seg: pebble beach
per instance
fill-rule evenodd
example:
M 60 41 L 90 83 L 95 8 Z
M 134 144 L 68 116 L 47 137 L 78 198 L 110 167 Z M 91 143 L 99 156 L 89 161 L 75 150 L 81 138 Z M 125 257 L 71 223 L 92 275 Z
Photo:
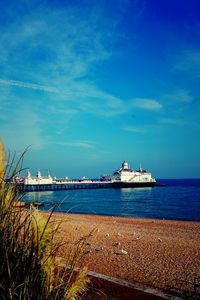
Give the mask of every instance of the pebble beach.
M 59 251 L 59 256 L 66 260 L 74 247 L 74 242 L 87 235 L 84 251 L 84 254 L 80 264 L 87 266 L 89 271 L 100 273 L 133 283 L 139 283 L 163 290 L 167 290 L 191 291 L 193 287 L 194 278 L 200 277 L 200 222 L 195 222 L 175 221 L 151 219 L 132 218 L 90 215 L 70 214 L 54 213 L 51 221 L 57 223 L 61 222 L 60 228 L 57 234 L 57 238 L 62 240 L 63 244 Z

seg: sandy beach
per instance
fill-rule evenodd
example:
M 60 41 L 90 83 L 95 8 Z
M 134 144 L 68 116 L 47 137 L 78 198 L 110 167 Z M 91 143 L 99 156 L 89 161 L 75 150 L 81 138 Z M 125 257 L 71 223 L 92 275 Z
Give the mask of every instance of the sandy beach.
M 88 270 L 93 271 L 125 280 L 132 283 L 141 283 L 155 288 L 164 289 L 169 288 L 185 290 L 187 291 L 192 289 L 192 283 L 196 277 L 200 277 L 200 223 L 196 222 L 170 221 L 165 220 L 145 219 L 88 215 L 69 214 L 53 213 L 52 222 L 62 222 L 57 237 L 62 238 L 65 243 L 59 251 L 59 256 L 66 258 L 70 253 L 73 242 L 88 234 L 95 229 L 90 237 L 87 238 L 87 243 L 83 259 L 82 264 L 88 267 Z

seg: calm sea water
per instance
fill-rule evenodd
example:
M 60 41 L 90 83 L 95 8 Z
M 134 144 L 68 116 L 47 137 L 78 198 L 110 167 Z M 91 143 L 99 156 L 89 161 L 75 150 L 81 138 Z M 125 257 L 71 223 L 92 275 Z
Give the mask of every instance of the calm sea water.
M 63 191 L 35 192 L 27 193 L 24 197 L 24 201 L 32 202 L 33 201 L 41 202 L 45 205 L 41 208 L 44 210 L 50 210 L 52 206 L 56 205 L 55 211 L 60 212 L 64 212 L 105 215 L 149 218 L 196 221 L 200 221 L 200 179 L 172 179 L 174 180 L 169 179 L 165 180 L 158 180 L 159 183 L 164 183 L 167 185 L 162 187 L 146 188 L 111 189 L 75 190 Z

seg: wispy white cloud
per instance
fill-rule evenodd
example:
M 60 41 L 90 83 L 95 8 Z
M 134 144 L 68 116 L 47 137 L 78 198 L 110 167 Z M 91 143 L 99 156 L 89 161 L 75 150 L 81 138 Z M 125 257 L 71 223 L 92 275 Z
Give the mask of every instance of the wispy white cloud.
M 182 119 L 173 118 L 163 117 L 161 118 L 160 118 L 157 120 L 161 123 L 169 125 L 188 125 L 188 122 Z
M 129 112 L 130 109 L 137 108 L 153 111 L 159 110 L 162 106 L 159 102 L 153 99 L 140 99 L 128 100 L 124 106 L 124 100 L 100 89 L 95 83 L 90 80 L 90 74 L 96 65 L 110 58 L 116 50 L 112 47 L 114 40 L 118 38 L 116 29 L 123 17 L 124 13 L 130 4 L 129 0 L 125 1 L 117 0 L 115 3 L 115 9 L 112 16 L 108 16 L 106 12 L 112 5 L 106 2 L 87 5 L 84 7 L 89 12 L 83 14 L 82 7 L 75 5 L 67 5 L 60 9 L 57 7 L 53 10 L 46 5 L 41 5 L 31 10 L 29 6 L 30 14 L 26 15 L 10 24 L 0 37 L 0 62 L 6 71 L 1 74 L 0 85 L 3 85 L 41 91 L 51 94 L 56 94 L 54 101 L 51 96 L 51 101 L 57 103 L 60 101 L 67 106 L 61 110 L 73 111 L 71 117 L 80 112 L 96 115 L 103 117 L 114 117 Z M 144 12 L 145 1 L 134 1 L 135 8 L 134 15 L 140 15 Z M 54 105 L 54 113 L 61 113 L 59 105 Z M 25 80 L 16 80 L 20 74 L 20 78 L 25 78 Z M 44 108 L 46 110 L 51 109 L 52 105 Z
M 158 111 L 158 110 L 162 109 L 162 104 L 158 101 L 154 99 L 140 98 L 136 98 L 131 101 L 132 106 L 138 108 L 146 110 L 154 111 Z
M 38 116 L 34 113 L 28 110 L 25 110 L 21 108 L 16 112 L 15 112 L 10 116 L 10 120 L 9 124 L 1 126 L 1 135 L 5 143 L 7 149 L 13 149 L 13 145 L 15 145 L 15 151 L 22 151 L 29 146 L 33 149 L 39 149 L 44 148 L 45 140 L 40 127 L 39 124 Z
M 166 94 L 161 97 L 161 99 L 165 101 L 175 102 L 182 103 L 180 102 L 185 103 L 189 103 L 193 101 L 193 97 L 188 90 L 183 89 L 179 88 L 175 90 L 170 93 Z
M 20 18 L 13 18 L 13 22 L 9 23 L 0 36 L 0 63 L 2 70 L 0 81 L 0 86 L 10 88 L 16 87 L 18 95 L 18 103 L 20 98 L 22 105 L 14 108 L 17 115 L 24 103 L 27 111 L 30 106 L 33 114 L 27 112 L 25 117 L 20 116 L 15 118 L 16 126 L 10 125 L 4 128 L 10 143 L 21 145 L 33 144 L 43 147 L 48 144 L 53 135 L 60 135 L 66 132 L 69 126 L 73 127 L 73 119 L 79 114 L 88 114 L 108 118 L 128 114 L 131 110 L 138 109 L 152 111 L 159 111 L 163 106 L 155 99 L 138 98 L 125 101 L 99 88 L 95 82 L 93 70 L 102 62 L 107 60 L 117 51 L 113 46 L 118 34 L 118 26 L 130 1 L 116 0 L 113 15 L 105 13 L 110 4 L 106 1 L 96 3 L 85 7 L 86 11 L 83 15 L 83 8 L 78 5 L 65 5 L 61 10 L 57 7 L 53 10 L 47 5 L 42 4 L 29 10 L 29 14 L 25 14 Z M 63 146 L 94 148 L 94 144 L 86 140 L 82 140 L 62 142 Z M 10 105 L 7 112 L 11 112 L 16 99 L 14 93 L 7 98 Z M 126 127 L 125 131 L 142 132 L 141 128 Z M 44 97 L 38 97 L 30 90 L 41 91 L 45 93 Z M 144 7 L 139 5 L 139 1 L 135 1 L 135 5 L 140 7 L 139 11 L 143 12 Z M 16 138 L 17 132 L 21 132 L 19 139 Z M 37 99 L 37 107 L 33 105 Z M 50 136 L 48 141 L 45 134 Z M 26 93 L 21 90 L 26 88 Z M 57 137 L 54 136 L 54 143 Z M 27 124 L 23 128 L 22 124 Z M 53 134 L 49 133 L 53 129 Z M 27 126 L 28 131 L 24 130 Z
M 15 66 L 20 66 L 20 73 L 26 75 L 27 81 L 40 82 L 45 83 L 45 85 L 50 86 L 53 79 L 57 84 L 59 79 L 64 83 L 87 75 L 94 63 L 105 60 L 110 57 L 112 50 L 110 40 L 115 31 L 116 23 L 108 22 L 103 15 L 103 6 L 94 4 L 86 10 L 90 10 L 84 15 L 81 6 L 67 6 L 62 9 L 55 8 L 54 11 L 47 6 L 41 5 L 32 10 L 28 15 L 22 15 L 20 19 L 16 18 L 16 22 L 11 22 L 5 31 L 1 34 L 0 39 L 1 44 L 0 49 L 0 63 L 5 66 L 7 72 L 12 66 L 12 74 L 16 75 L 19 70 L 15 70 Z M 104 30 L 106 25 L 108 30 Z
M 122 100 L 100 89 L 93 83 L 89 79 L 91 72 L 96 65 L 108 59 L 112 56 L 114 50 L 112 45 L 117 35 L 117 27 L 130 1 L 126 1 L 116 0 L 115 5 L 114 15 L 108 18 L 106 11 L 110 4 L 93 3 L 84 7 L 87 12 L 83 13 L 82 6 L 72 4 L 64 6 L 61 9 L 57 7 L 53 10 L 47 5 L 34 6 L 29 7 L 29 14 L 25 14 L 15 19 L 15 11 L 12 12 L 14 21 L 5 28 L 0 37 L 0 64 L 2 67 L 2 73 L 0 81 L 0 86 L 15 87 L 25 89 L 42 91 L 51 94 L 56 94 L 56 97 L 51 97 L 51 102 L 65 102 L 66 110 L 74 110 L 107 117 L 117 115 L 123 111 Z M 61 112 L 59 106 L 54 105 L 55 112 Z M 45 112 L 49 109 L 46 105 Z M 25 2 L 25 6 L 29 5 Z
M 126 131 L 133 133 L 145 133 L 146 131 L 144 127 L 142 128 L 143 127 L 131 126 L 125 126 L 122 128 L 125 132 Z
M 83 141 L 85 140 L 81 141 L 82 140 L 78 141 L 74 141 L 66 142 L 65 145 L 74 147 L 87 148 L 94 148 L 94 144 L 88 141 Z
M 95 143 L 91 141 L 83 140 L 72 140 L 70 141 L 62 141 L 64 142 L 60 141 L 59 142 L 55 141 L 49 142 L 46 144 L 55 144 L 65 146 L 75 147 L 82 148 L 93 148 L 95 147 Z
M 182 53 L 181 54 L 177 61 L 174 65 L 173 68 L 175 71 L 179 71 L 184 72 L 187 76 L 192 77 L 190 76 L 199 78 L 200 76 L 200 49 L 195 49 L 197 50 L 191 50 L 185 51 Z
M 64 105 L 60 106 L 59 104 L 55 105 L 57 104 L 53 104 L 49 106 L 49 113 L 50 111 L 51 115 L 55 115 L 63 117 L 64 116 L 65 123 L 67 122 L 65 121 L 70 121 L 74 116 L 78 114 L 79 110 L 75 108 L 66 107 L 66 105 Z
M 117 97 L 111 95 L 101 90 L 97 87 L 92 84 L 87 83 L 83 83 L 79 84 L 76 84 L 71 90 L 71 95 L 69 93 L 69 97 L 66 95 L 70 100 L 71 96 L 78 105 L 80 111 L 83 111 L 87 113 L 101 116 L 106 117 L 112 117 L 123 113 L 125 110 L 122 99 L 120 99 Z
M 18 81 L 14 80 L 10 80 L 2 79 L 0 77 L 0 85 L 15 86 L 23 88 L 31 89 L 36 90 L 38 90 L 50 93 L 57 93 L 59 92 L 57 88 L 47 86 L 37 85 L 39 84 L 34 84 L 26 82 Z

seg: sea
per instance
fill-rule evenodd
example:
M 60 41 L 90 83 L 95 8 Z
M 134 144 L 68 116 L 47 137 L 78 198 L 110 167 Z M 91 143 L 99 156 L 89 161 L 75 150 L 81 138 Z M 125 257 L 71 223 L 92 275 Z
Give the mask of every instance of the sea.
M 156 182 L 165 185 L 151 188 L 134 188 L 116 189 L 112 188 L 106 189 L 90 189 L 76 190 L 56 191 L 30 192 L 24 195 L 23 201 L 28 202 L 39 202 L 43 204 L 40 209 L 48 211 L 54 210 L 56 212 L 68 213 L 89 214 L 99 215 L 118 216 L 138 218 L 166 219 L 171 220 L 200 221 L 200 179 L 161 179 Z

